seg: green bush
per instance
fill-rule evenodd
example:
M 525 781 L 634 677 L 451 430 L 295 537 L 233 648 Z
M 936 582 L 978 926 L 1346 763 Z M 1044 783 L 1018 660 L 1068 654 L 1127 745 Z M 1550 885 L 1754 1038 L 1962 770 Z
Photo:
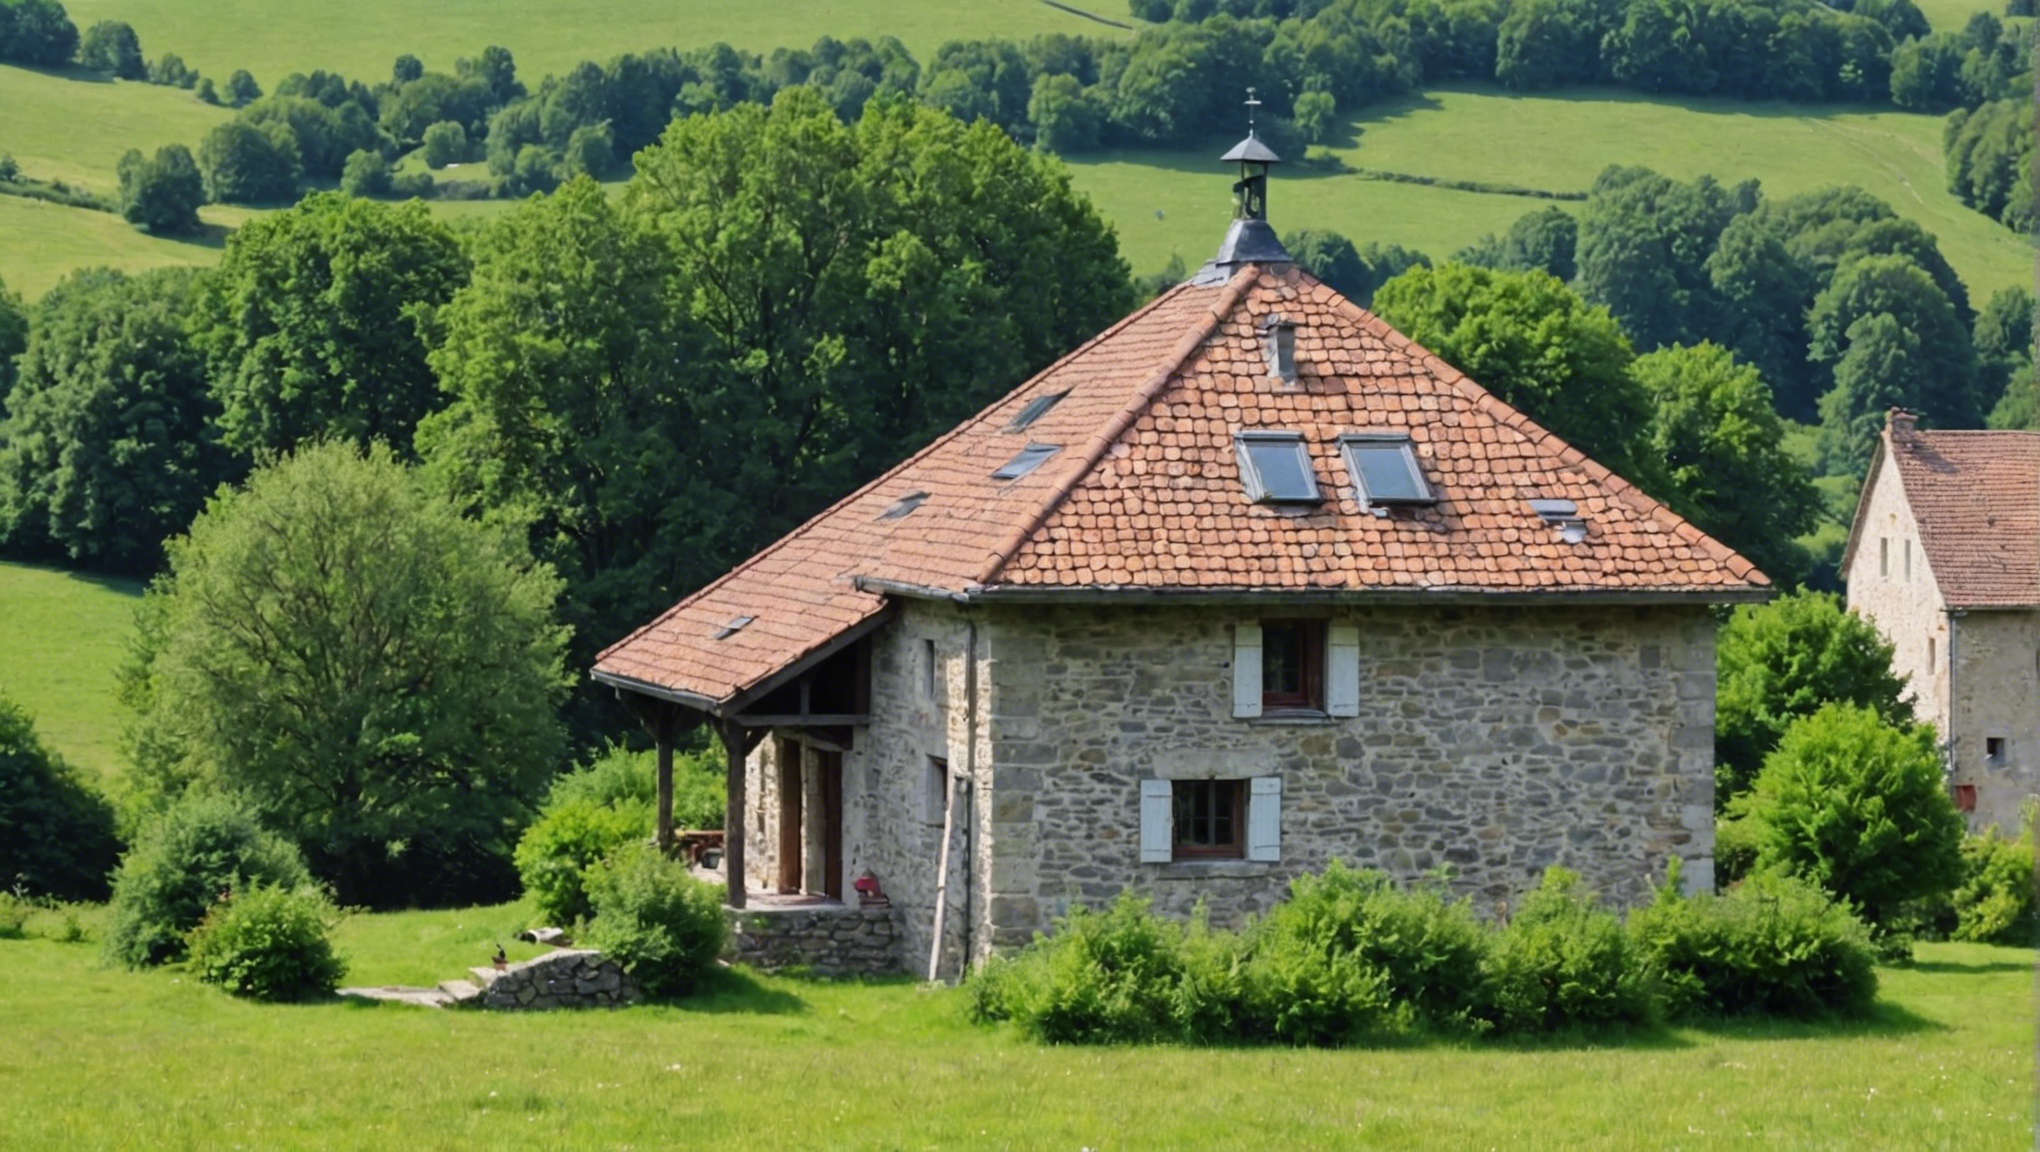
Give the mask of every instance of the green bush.
M 0 888 L 19 887 L 24 894 L 96 900 L 107 896 L 107 875 L 118 861 L 119 849 L 111 806 L 56 754 L 41 742 L 26 711 L 0 694 Z
M 260 886 L 305 887 L 312 880 L 295 846 L 262 828 L 251 810 L 239 799 L 219 794 L 193 794 L 146 825 L 116 873 L 107 920 L 105 947 L 108 960 L 131 967 L 161 964 L 181 958 L 186 952 L 186 934 L 203 920 L 209 908 L 224 895 Z
M 1248 1016 L 1271 1027 L 1273 1035 L 1293 1043 L 1329 1043 L 1377 1031 L 1395 1031 L 1418 1019 L 1436 1028 L 1465 1025 L 1479 1002 L 1487 938 L 1467 903 L 1448 901 L 1435 889 L 1402 890 L 1381 873 L 1349 870 L 1336 861 L 1323 874 L 1295 879 L 1288 897 L 1252 932 L 1248 970 Z
M 607 954 L 630 972 L 647 997 L 667 999 L 688 995 L 713 966 L 726 940 L 722 888 L 693 879 L 683 862 L 667 859 L 651 847 L 617 853 L 585 874 L 594 915 L 582 936 L 582 942 Z
M 221 986 L 234 995 L 265 1001 L 307 1000 L 331 995 L 345 971 L 344 962 L 334 953 L 326 932 L 335 909 L 316 889 L 265 885 L 237 891 L 230 898 L 217 902 L 188 937 L 190 966 L 202 982 Z
M 1660 981 L 1667 1012 L 1676 1017 L 1764 1014 L 1805 1017 L 1836 1013 L 1852 1015 L 1867 1011 L 1876 995 L 1875 953 L 1865 924 L 1816 886 L 1793 878 L 1768 873 L 1751 878 L 1720 897 L 1710 893 L 1681 899 L 1669 883 L 1656 902 L 1631 914 L 1628 925 L 1639 957 Z
M 1077 906 L 1057 920 L 1053 934 L 1039 937 L 1018 955 L 983 966 L 970 980 L 973 1015 L 980 1020 L 1011 1020 L 1032 1037 L 1045 1042 L 1099 1044 L 1221 1039 L 1241 992 L 1236 940 L 1197 928 L 1193 931 L 1153 913 L 1150 901 L 1124 893 L 1102 913 Z
M 577 798 L 547 805 L 541 816 L 526 829 L 517 846 L 515 860 L 525 891 L 546 923 L 564 925 L 589 916 L 593 912 L 583 875 L 621 847 L 648 839 L 653 825 L 653 809 L 643 801 L 626 800 L 613 807 Z
M 575 798 L 607 805 L 618 805 L 625 801 L 640 801 L 649 806 L 656 803 L 656 757 L 652 751 L 634 751 L 613 743 L 583 769 L 556 779 L 547 794 L 547 805 Z M 724 775 L 719 759 L 705 751 L 675 754 L 673 768 L 675 828 L 723 828 L 726 796 Z
M 1485 967 L 1489 1000 L 1480 1010 L 1501 1032 L 1544 1032 L 1649 1022 L 1657 1005 L 1651 980 L 1631 952 L 1629 938 L 1614 915 L 1602 909 L 1573 872 L 1554 867 L 1547 871 L 1540 886 L 1525 897 L 1513 921 L 1496 936 Z
M 1957 940 L 2029 946 L 2040 942 L 2040 932 L 2036 932 L 2035 886 L 2035 847 L 2031 825 L 2018 840 L 2005 840 L 1994 826 L 1980 836 L 1967 836 L 1962 845 L 1963 877 L 1950 897 L 1956 922 L 1951 936 Z
M 0 939 L 20 939 L 26 936 L 26 924 L 35 907 L 26 897 L 0 889 Z

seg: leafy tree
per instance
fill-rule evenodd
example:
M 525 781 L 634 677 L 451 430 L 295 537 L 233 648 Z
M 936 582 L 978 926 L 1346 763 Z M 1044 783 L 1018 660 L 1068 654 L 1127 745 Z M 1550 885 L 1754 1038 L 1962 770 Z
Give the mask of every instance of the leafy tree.
M 119 859 L 112 807 L 39 739 L 30 716 L 18 705 L 0 693 L 0 883 L 37 895 L 72 900 L 99 900 L 108 894 L 107 876 Z
M 1298 94 L 1294 109 L 1297 128 L 1307 142 L 1316 144 L 1329 143 L 1339 127 L 1336 98 L 1328 91 L 1313 90 Z
M 1926 112 L 1945 112 L 1961 103 L 1963 96 L 1961 80 L 1963 49 L 1956 36 L 1946 33 L 1937 33 L 1901 41 L 1892 52 L 1889 84 L 1891 102 L 1903 109 Z
M 235 120 L 215 126 L 202 141 L 198 157 L 208 200 L 229 203 L 267 204 L 288 202 L 296 198 L 302 166 L 295 135 L 285 126 L 274 123 L 261 127 Z
M 1891 672 L 1892 646 L 1868 620 L 1845 609 L 1834 595 L 1804 591 L 1783 596 L 1769 604 L 1739 606 L 1720 630 L 1717 641 L 1717 694 L 1715 746 L 1717 811 L 1746 789 L 1791 723 L 1835 702 L 1871 709 L 1888 724 L 1905 725 L 1914 719 L 1905 681 Z
M 379 151 L 364 149 L 350 154 L 344 164 L 340 182 L 340 190 L 351 196 L 372 197 L 388 195 L 392 190 L 391 170 L 388 162 Z
M 1517 90 L 1538 90 L 1570 84 L 1591 83 L 1601 78 L 1600 44 L 1612 28 L 1612 9 L 1583 0 L 1521 0 L 1512 4 L 1498 28 L 1495 79 Z
M 468 139 L 466 131 L 457 121 L 441 121 L 426 127 L 423 136 L 423 157 L 428 167 L 437 170 L 465 159 L 468 149 Z
M 1948 187 L 1963 203 L 2023 233 L 2031 230 L 2033 219 L 2032 168 L 2033 106 L 2031 98 L 1994 100 L 1972 109 L 1958 109 L 1950 114 L 1944 128 L 1943 147 Z
M 402 86 L 420 78 L 424 72 L 424 66 L 418 57 L 405 52 L 395 58 L 392 68 L 392 81 L 394 85 Z
M 1040 75 L 1036 80 L 1026 115 L 1033 126 L 1035 144 L 1043 150 L 1065 155 L 1075 154 L 1096 149 L 1106 112 L 1098 99 L 1073 76 L 1061 73 Z
M 230 106 L 240 108 L 261 98 L 262 90 L 248 71 L 244 69 L 236 69 L 228 78 L 225 88 L 225 96 Z
M 123 218 L 154 234 L 173 235 L 194 233 L 203 228 L 197 213 L 206 198 L 203 178 L 188 149 L 179 143 L 159 148 L 153 158 L 145 159 L 139 150 L 129 150 L 118 163 L 119 197 Z
M 1791 872 L 1854 904 L 1871 925 L 1888 927 L 1900 904 L 1953 889 L 1962 878 L 1961 843 L 1963 826 L 1944 786 L 1941 760 L 1931 725 L 1895 726 L 1875 709 L 1833 702 L 1790 724 L 1740 808 L 1756 835 L 1758 868 Z
M 1821 422 L 1816 442 L 1826 474 L 1857 477 L 1865 471 L 1887 413 L 1894 407 L 1916 408 L 1918 401 L 1909 384 L 1936 372 L 1935 356 L 1916 333 L 1900 324 L 1890 313 L 1880 312 L 1860 317 L 1846 332 L 1846 350 L 1834 367 L 1835 384 L 1820 400 Z
M 1373 242 L 1357 247 L 1343 235 L 1330 230 L 1306 229 L 1283 236 L 1283 245 L 1305 270 L 1363 307 L 1367 306 L 1380 286 L 1410 268 L 1431 265 L 1428 256 L 1395 245 Z
M 506 48 L 490 44 L 473 60 L 464 58 L 456 62 L 456 73 L 462 77 L 473 77 L 482 81 L 489 91 L 491 105 L 499 106 L 524 96 L 527 92 L 516 76 L 516 67 L 513 54 Z
M 1028 126 L 1027 116 L 1034 80 L 1027 61 L 1015 44 L 1001 40 L 949 41 L 941 46 L 922 72 L 922 99 L 966 123 L 982 117 L 1019 137 Z
M 1435 268 L 1414 268 L 1386 283 L 1374 297 L 1373 308 L 1387 322 L 1559 436 L 1617 472 L 1650 489 L 1659 488 L 1656 465 L 1644 448 L 1650 413 L 1649 395 L 1628 373 L 1633 354 L 1621 330 L 1605 308 L 1591 307 L 1549 274 L 1535 271 L 1503 272 L 1450 264 Z
M 312 882 L 300 853 L 287 841 L 263 828 L 244 801 L 230 795 L 200 793 L 187 796 L 147 819 L 113 879 L 104 944 L 105 957 L 111 962 L 137 968 L 179 960 L 186 954 L 186 936 L 222 898 L 251 887 L 270 885 L 296 888 Z
M 0 5 L 0 60 L 29 66 L 60 67 L 71 60 L 79 44 L 79 32 L 59 0 L 8 0 Z
M 1674 346 L 1637 357 L 1630 370 L 1653 400 L 1649 434 L 1651 452 L 1664 461 L 1667 501 L 1676 512 L 1745 555 L 1777 579 L 1791 582 L 1800 576 L 1807 560 L 1791 540 L 1815 527 L 1821 500 L 1804 468 L 1783 446 L 1784 426 L 1772 406 L 1770 391 L 1753 367 L 1736 362 L 1728 351 L 1710 343 L 1691 347 Z
M 1641 167 L 1610 167 L 1596 179 L 1578 223 L 1576 290 L 1589 302 L 1605 305 L 1638 346 L 1647 350 L 1675 343 L 1696 343 L 1717 328 L 1720 307 L 1705 265 L 1730 219 L 1756 206 L 1755 183 L 1727 189 L 1705 175 L 1686 185 Z
M 201 77 L 195 82 L 194 97 L 206 105 L 216 106 L 220 103 L 213 81 L 209 78 Z
M 561 159 L 561 175 L 565 178 L 582 175 L 598 179 L 615 166 L 614 135 L 607 123 L 578 127 L 569 138 Z
M 381 446 L 312 445 L 252 474 L 244 487 L 217 497 L 184 536 L 171 542 L 169 569 L 152 587 L 138 614 L 139 635 L 124 692 L 137 711 L 137 765 L 165 791 L 206 783 L 240 790 L 256 804 L 266 824 L 291 836 L 345 904 L 475 899 L 509 878 L 510 844 L 563 750 L 555 709 L 569 683 L 562 662 L 567 636 L 551 614 L 561 584 L 547 566 L 533 562 L 516 529 L 471 521 Z
M 399 142 L 419 141 L 429 126 L 440 121 L 457 121 L 471 137 L 483 135 L 494 102 L 489 84 L 479 76 L 455 77 L 440 73 L 426 73 L 417 80 L 403 85 L 382 101 L 379 111 L 380 126 Z
M 147 574 L 161 561 L 163 539 L 183 529 L 227 472 L 209 425 L 215 410 L 207 390 L 202 362 L 183 326 L 195 292 L 196 275 L 189 269 L 158 269 L 134 276 L 97 268 L 68 277 L 37 306 L 36 323 L 0 431 L 0 540 L 18 554 L 57 554 L 95 568 Z
M 425 326 L 467 278 L 467 263 L 452 235 L 419 204 L 389 205 L 324 192 L 286 211 L 252 221 L 234 234 L 198 305 L 194 325 L 221 408 L 221 441 L 232 451 L 250 458 L 263 451 L 286 451 L 308 439 L 322 437 L 365 443 L 374 438 L 405 447 L 418 420 L 442 402 L 425 359 Z
M 2040 377 L 2029 364 L 2023 372 L 2012 379 L 1988 419 L 1988 428 L 2040 431 Z
M 16 376 L 16 358 L 26 349 L 30 330 L 28 311 L 19 294 L 7 289 L 4 279 L 0 279 L 0 404 L 4 404 L 5 399 L 12 390 Z
M 244 109 L 239 120 L 251 126 L 267 129 L 271 125 L 289 133 L 299 155 L 303 172 L 314 177 L 339 178 L 347 156 L 360 149 L 380 149 L 384 144 L 374 120 L 358 101 L 346 100 L 331 106 L 311 96 L 288 94 L 280 84 L 278 93 L 256 101 Z
M 166 52 L 147 66 L 147 81 L 156 85 L 189 89 L 197 83 L 200 75 L 193 70 L 175 53 Z
M 78 62 L 86 68 L 126 80 L 141 80 L 146 78 L 147 68 L 138 38 L 131 26 L 123 21 L 102 20 L 94 24 L 84 33 L 77 50 Z
M 1834 390 L 1821 401 L 1825 456 L 1834 468 L 1857 472 L 1869 455 L 1869 442 L 1857 445 L 1866 418 L 1895 404 L 1918 410 L 1931 421 L 1950 427 L 1975 427 L 1982 423 L 1975 390 L 1977 367 L 1968 320 L 1933 277 L 1908 255 L 1866 255 L 1845 261 L 1808 311 L 1809 358 L 1834 367 Z
M 1577 270 L 1576 255 L 1579 225 L 1570 214 L 1556 207 L 1549 207 L 1521 215 L 1501 238 L 1488 233 L 1466 249 L 1454 254 L 1453 262 L 1506 271 L 1542 270 L 1561 280 L 1572 280 Z

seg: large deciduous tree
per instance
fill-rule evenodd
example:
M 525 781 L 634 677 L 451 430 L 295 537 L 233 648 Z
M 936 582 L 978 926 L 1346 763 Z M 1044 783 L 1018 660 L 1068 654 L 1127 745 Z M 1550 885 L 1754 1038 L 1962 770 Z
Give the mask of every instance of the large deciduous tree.
M 1845 609 L 1833 595 L 1805 591 L 1784 596 L 1768 605 L 1737 607 L 1717 638 L 1716 809 L 1745 790 L 1790 723 L 1836 701 L 1871 709 L 1886 722 L 1905 725 L 1914 719 L 1905 681 L 1891 670 L 1892 647 L 1871 622 Z
M 28 713 L 0 693 L 0 884 L 35 895 L 80 900 L 104 899 L 108 891 L 107 875 L 119 861 L 112 807 L 39 739 Z
M 290 210 L 252 221 L 234 235 L 198 306 L 197 334 L 221 408 L 222 443 L 243 456 L 289 449 L 311 437 L 335 438 L 361 443 L 377 438 L 407 450 L 417 421 L 442 402 L 426 357 L 426 330 L 434 314 L 468 278 L 467 261 L 451 233 L 419 204 L 387 205 L 330 192 L 309 198 Z
M 190 269 L 161 269 L 132 276 L 98 268 L 71 275 L 37 305 L 36 322 L 0 427 L 0 543 L 16 555 L 61 557 L 96 569 L 148 573 L 160 563 L 164 538 L 184 529 L 214 486 L 227 477 L 225 456 L 215 448 L 210 423 L 216 410 L 207 391 L 203 365 L 184 327 L 198 276 Z
M 1696 343 L 1718 330 L 1720 306 L 1705 265 L 1730 220 L 1756 206 L 1757 194 L 1754 182 L 1729 189 L 1704 176 L 1687 185 L 1640 167 L 1610 167 L 1597 178 L 1582 211 L 1578 225 L 1576 290 L 1589 302 L 1605 305 L 1639 348 L 1648 350 L 1674 343 Z
M 1820 499 L 1805 468 L 1783 448 L 1784 427 L 1771 402 L 1771 391 L 1753 367 L 1737 362 L 1728 351 L 1714 344 L 1669 347 L 1636 358 L 1631 373 L 1652 399 L 1649 444 L 1666 469 L 1666 500 L 1676 512 L 1750 558 L 1775 579 L 1792 583 L 1802 576 L 1808 558 L 1792 539 L 1813 529 L 1820 510 Z
M 169 548 L 169 565 L 142 603 L 134 658 L 124 677 L 124 695 L 135 708 L 134 757 L 144 785 L 168 795 L 195 785 L 225 787 L 250 797 L 268 825 L 295 840 L 343 902 L 379 905 L 501 897 L 517 829 L 564 752 L 555 709 L 566 691 L 565 631 L 552 616 L 560 581 L 545 564 L 534 562 L 518 530 L 471 520 L 384 448 L 315 444 L 252 474 L 243 488 L 220 495 Z
M 129 150 L 118 163 L 119 201 L 123 218 L 155 235 L 191 234 L 202 228 L 197 209 L 205 202 L 204 180 L 189 150 L 180 144 L 170 144 L 158 149 L 152 158 L 145 158 L 139 150 Z
M 1433 268 L 1417 267 L 1387 282 L 1374 297 L 1373 308 L 1384 320 L 1562 438 L 1650 492 L 1663 490 L 1657 465 L 1645 448 L 1651 399 L 1628 373 L 1633 354 L 1624 334 L 1605 308 L 1589 306 L 1551 275 L 1538 271 L 1508 272 L 1451 264 Z

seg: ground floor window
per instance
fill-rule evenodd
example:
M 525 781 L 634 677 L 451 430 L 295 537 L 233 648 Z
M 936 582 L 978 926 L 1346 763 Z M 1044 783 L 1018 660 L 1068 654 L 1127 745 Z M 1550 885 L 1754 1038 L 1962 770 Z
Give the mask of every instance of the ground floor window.
M 1172 782 L 1173 817 L 1171 845 L 1173 858 L 1199 857 L 1236 858 L 1244 856 L 1244 780 L 1189 780 Z
M 1140 859 L 1145 862 L 1241 859 L 1270 862 L 1280 859 L 1281 777 L 1258 777 L 1167 780 L 1155 779 L 1141 781 Z

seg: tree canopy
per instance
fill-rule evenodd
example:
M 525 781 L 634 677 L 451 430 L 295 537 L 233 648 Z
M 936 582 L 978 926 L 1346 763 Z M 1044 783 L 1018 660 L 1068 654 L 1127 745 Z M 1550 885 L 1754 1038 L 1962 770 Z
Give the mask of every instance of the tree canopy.
M 27 712 L 0 693 L 0 885 L 34 895 L 76 900 L 103 899 L 108 891 L 107 875 L 118 862 L 119 848 L 111 806 L 41 741 Z
M 499 898 L 515 879 L 508 860 L 517 830 L 550 774 L 562 766 L 564 744 L 555 711 L 566 690 L 565 631 L 552 617 L 560 582 L 546 565 L 533 562 L 519 532 L 466 518 L 386 450 L 333 443 L 309 446 L 251 475 L 243 488 L 220 495 L 169 548 L 169 564 L 143 601 L 124 693 L 134 708 L 133 757 L 144 785 L 167 797 L 194 786 L 227 788 L 249 797 L 268 826 L 294 840 L 344 903 L 380 905 Z

